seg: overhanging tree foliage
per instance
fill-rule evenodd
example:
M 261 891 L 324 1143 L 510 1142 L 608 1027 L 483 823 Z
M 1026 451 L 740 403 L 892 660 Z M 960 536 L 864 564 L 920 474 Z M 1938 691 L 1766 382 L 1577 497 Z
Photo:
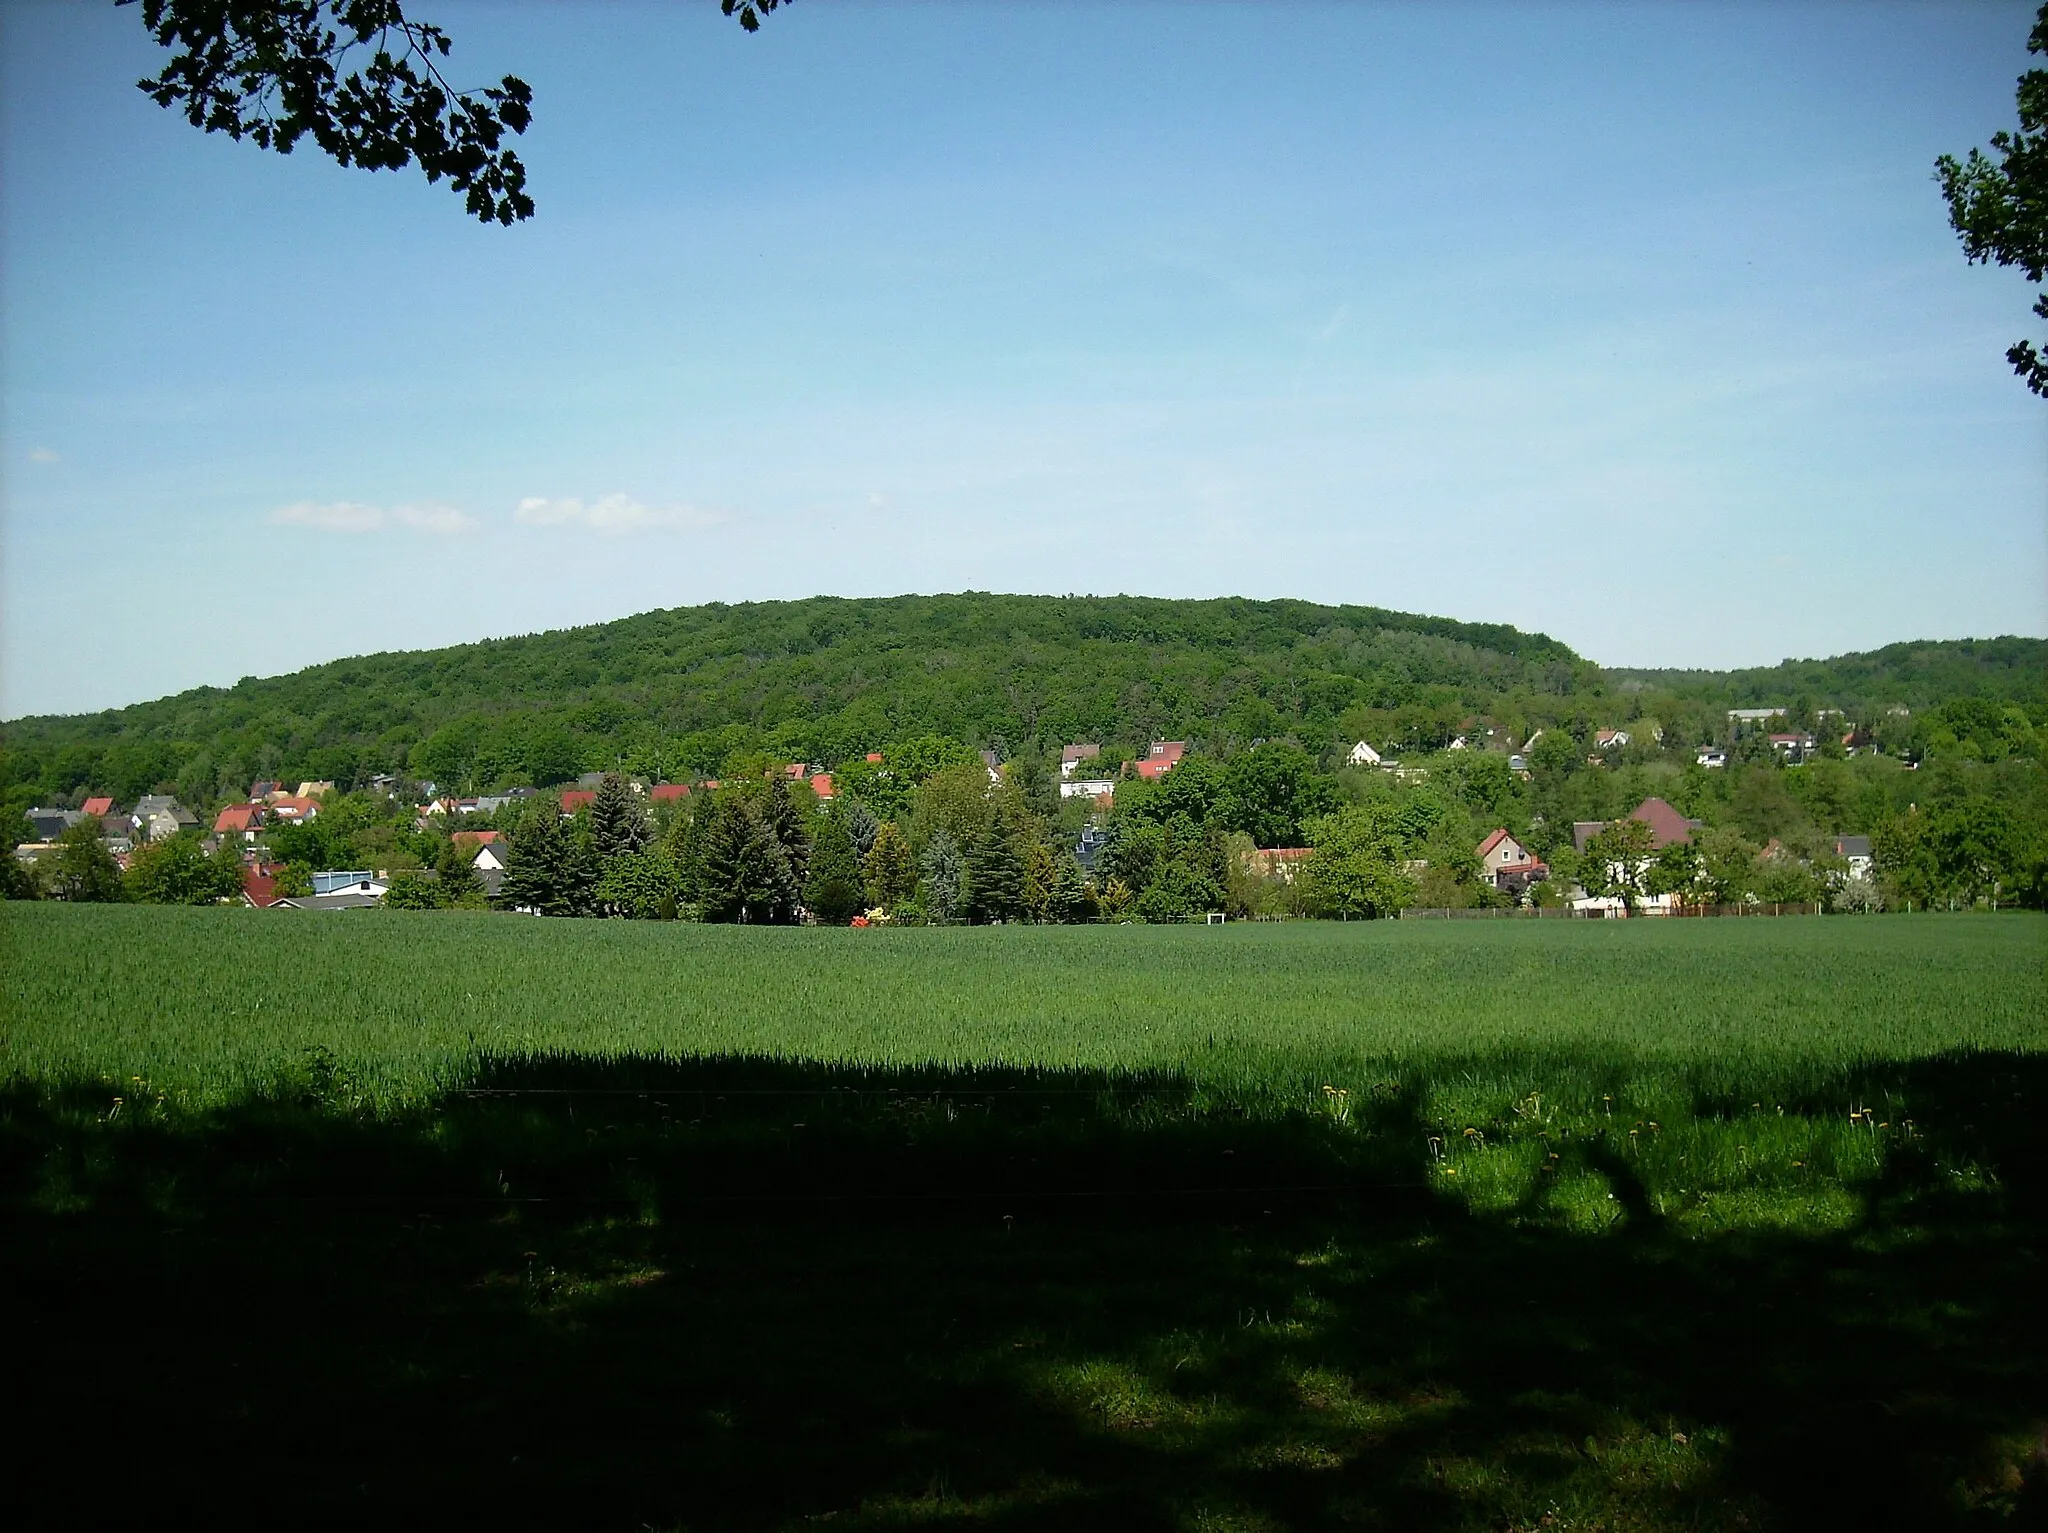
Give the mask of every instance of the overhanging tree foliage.
M 523 79 L 506 74 L 496 86 L 461 92 L 449 84 L 438 61 L 449 57 L 453 42 L 440 27 L 408 18 L 398 0 L 114 0 L 118 6 L 140 4 L 145 28 L 173 56 L 160 73 L 137 83 L 160 106 L 181 111 L 191 125 L 289 155 L 306 136 L 339 164 L 377 170 L 417 164 L 431 184 L 446 179 L 480 221 L 507 225 L 533 216 L 524 164 L 504 140 L 524 133 L 531 122 L 532 91 Z M 721 0 L 722 11 L 751 33 L 785 0 Z M 347 68 L 351 55 L 369 54 L 360 68 Z
M 1950 216 L 1969 260 L 2017 267 L 2035 284 L 2048 272 L 2048 69 L 2031 69 L 2022 74 L 2016 91 L 2019 131 L 1999 131 L 1991 137 L 1997 160 L 1973 147 L 1964 161 L 1945 154 L 1937 160 L 1937 173 Z M 2021 340 L 2007 350 L 2007 360 L 2035 393 L 2048 398 L 2048 358 L 2031 341 Z M 2048 4 L 2041 6 L 2027 45 L 2031 54 L 2048 54 Z M 2033 313 L 2048 321 L 2048 292 L 2040 294 Z

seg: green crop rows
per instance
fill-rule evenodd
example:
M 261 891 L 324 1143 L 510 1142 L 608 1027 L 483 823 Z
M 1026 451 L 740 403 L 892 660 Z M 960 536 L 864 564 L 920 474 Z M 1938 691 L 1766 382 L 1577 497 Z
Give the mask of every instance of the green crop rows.
M 145 1079 L 186 1102 L 225 1099 L 291 1074 L 311 1048 L 329 1050 L 380 1098 L 395 1104 L 465 1082 L 480 1060 L 567 1053 L 598 1059 L 748 1054 L 859 1066 L 992 1066 L 1179 1072 L 1209 1089 L 1251 1095 L 1351 1084 L 1442 1060 L 1463 1072 L 1536 1053 L 1596 1066 L 1678 1065 L 1707 1084 L 1830 1071 L 1960 1048 L 2037 1048 L 2048 1042 L 2048 926 L 2036 918 L 1796 919 L 1706 922 L 1292 925 L 1181 929 L 764 930 L 381 913 L 315 921 L 236 911 L 8 905 L 0 916 L 8 1076 L 36 1081 Z

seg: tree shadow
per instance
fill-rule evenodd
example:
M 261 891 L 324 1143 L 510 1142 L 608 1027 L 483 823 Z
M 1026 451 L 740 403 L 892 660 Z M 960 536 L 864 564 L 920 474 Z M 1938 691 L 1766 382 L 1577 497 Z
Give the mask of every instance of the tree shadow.
M 1786 1110 L 1838 1114 L 1845 1099 L 1910 1101 L 1922 1131 L 1858 1189 L 1858 1213 L 1832 1228 L 1685 1229 L 1612 1143 L 1586 1145 L 1579 1164 L 1611 1186 L 1619 1217 L 1589 1232 L 1525 1207 L 1482 1215 L 1443 1193 L 1419 1080 L 1306 1109 L 1218 1100 L 1189 1078 L 1010 1070 L 871 1070 L 760 1058 L 503 1060 L 425 1109 L 383 1117 L 360 1111 L 332 1063 L 315 1060 L 304 1087 L 191 1119 L 111 1105 L 105 1087 L 13 1092 L 1 1101 L 7 1287 L 24 1330 L 9 1371 L 33 1418 L 16 1434 L 21 1525 L 375 1523 L 713 1529 L 801 1525 L 1164 1528 L 2021 1526 L 2044 1516 L 2034 1445 L 2048 1417 L 2048 1328 L 2042 1314 L 2048 1060 L 1967 1054 L 1861 1071 Z M 1739 1106 L 1700 1092 L 1701 1118 Z

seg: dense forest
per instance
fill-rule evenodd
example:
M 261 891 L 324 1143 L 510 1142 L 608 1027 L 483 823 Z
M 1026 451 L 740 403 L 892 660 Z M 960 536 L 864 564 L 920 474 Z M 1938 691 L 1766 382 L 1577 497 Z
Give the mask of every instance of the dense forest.
M 1112 761 L 1156 738 L 1178 738 L 1224 760 L 1261 740 L 1289 739 L 1322 761 L 1360 737 L 1397 753 L 1438 749 L 1479 716 L 1502 737 L 1648 722 L 1676 747 L 1722 739 L 1729 706 L 1784 702 L 1803 719 L 1832 706 L 1860 720 L 1877 707 L 1903 749 L 1927 712 L 1961 698 L 1992 707 L 1991 733 L 2008 703 L 2033 724 L 2048 722 L 2048 644 L 2027 638 L 1898 645 L 1878 652 L 1734 673 L 1604 671 L 1543 634 L 1368 608 L 1279 601 L 963 595 L 805 601 L 673 608 L 600 625 L 440 649 L 362 657 L 89 715 L 10 721 L 0 767 L 6 813 L 99 790 L 126 801 L 151 790 L 175 791 L 195 808 L 241 796 L 255 777 L 331 779 L 344 789 L 387 771 L 465 791 L 566 781 L 585 771 L 622 770 L 650 780 L 711 775 L 756 756 L 831 765 L 899 741 L 938 735 L 1005 756 L 1053 750 L 1068 740 L 1099 740 Z

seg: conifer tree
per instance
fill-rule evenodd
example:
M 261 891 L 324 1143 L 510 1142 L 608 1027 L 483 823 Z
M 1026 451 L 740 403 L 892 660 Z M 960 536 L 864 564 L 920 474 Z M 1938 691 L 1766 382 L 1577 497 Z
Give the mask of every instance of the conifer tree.
M 706 921 L 786 924 L 796 919 L 801 884 L 771 821 L 750 802 L 750 796 L 736 790 L 722 793 L 704 829 L 698 882 Z
M 482 902 L 483 887 L 473 867 L 471 857 L 465 855 L 451 837 L 443 846 L 436 863 L 441 903 L 447 907 L 474 906 Z
M 957 846 L 947 832 L 940 830 L 931 837 L 921 860 L 925 906 L 932 922 L 943 925 L 953 920 L 959 907 L 962 891 L 963 870 Z
M 863 892 L 855 846 L 843 815 L 827 810 L 816 818 L 804 900 L 808 910 L 822 925 L 843 925 L 860 911 Z
M 793 891 L 801 891 L 806 884 L 810 849 L 802 818 L 781 775 L 769 779 L 766 803 L 761 808 L 760 819 L 786 864 L 788 877 Z
M 865 860 L 881 827 L 874 813 L 858 799 L 846 797 L 841 800 L 846 816 L 846 824 L 857 858 Z
M 591 801 L 590 825 L 592 838 L 597 855 L 604 863 L 618 856 L 643 850 L 652 838 L 644 810 L 623 777 L 616 772 L 604 774 Z
M 970 849 L 965 862 L 964 900 L 969 920 L 983 923 L 1018 919 L 1023 909 L 1024 868 L 1003 816 L 998 816 Z

